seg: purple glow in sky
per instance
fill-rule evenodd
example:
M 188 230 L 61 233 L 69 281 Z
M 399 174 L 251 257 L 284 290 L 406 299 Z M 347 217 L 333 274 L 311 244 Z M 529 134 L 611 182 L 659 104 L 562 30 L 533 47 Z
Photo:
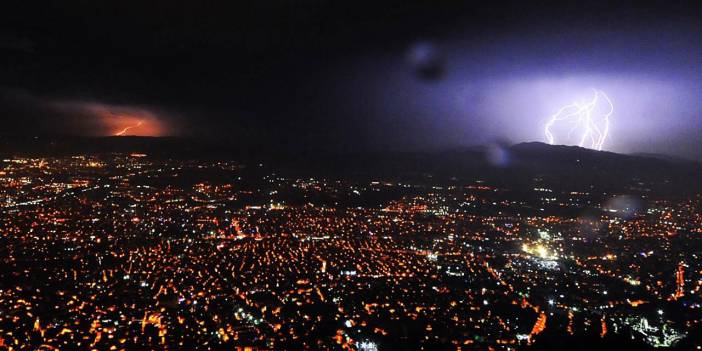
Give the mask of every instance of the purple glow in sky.
M 674 136 L 685 132 L 692 122 L 683 116 L 690 113 L 690 103 L 693 99 L 686 83 L 659 80 L 643 77 L 592 76 L 571 76 L 569 77 L 543 77 L 519 80 L 502 80 L 488 83 L 484 88 L 484 98 L 475 108 L 478 113 L 492 116 L 484 133 L 495 135 L 502 135 L 515 141 L 547 141 L 542 131 L 553 113 L 565 105 L 588 98 L 592 95 L 591 86 L 606 92 L 616 106 L 616 112 L 611 116 L 608 140 L 603 146 L 604 150 L 620 152 L 650 152 L 655 150 L 645 150 L 645 144 L 664 144 L 671 149 L 676 149 Z
M 402 127 L 404 133 L 395 133 L 391 139 L 383 139 L 378 131 L 377 139 L 383 148 L 398 145 L 441 147 L 456 145 L 483 145 L 499 140 L 515 143 L 535 141 L 548 142 L 544 130 L 551 117 L 563 106 L 592 99 L 594 89 L 604 92 L 613 102 L 615 110 L 611 117 L 607 139 L 602 145 L 602 150 L 623 153 L 660 153 L 700 159 L 702 124 L 702 101 L 696 97 L 702 95 L 702 70 L 693 61 L 702 51 L 691 45 L 691 36 L 673 31 L 623 30 L 616 32 L 560 33 L 556 34 L 537 32 L 522 36 L 508 35 L 492 40 L 462 41 L 455 38 L 445 38 L 434 45 L 445 53 L 446 66 L 444 78 L 439 81 L 427 82 L 415 78 L 407 66 L 397 65 L 398 58 L 389 56 L 373 67 L 365 63 L 358 66 L 358 75 L 350 85 L 356 90 L 346 94 L 374 107 L 382 117 L 374 124 L 379 130 Z M 372 87 L 360 91 L 359 86 Z M 647 38 L 637 42 L 633 38 Z M 579 144 L 567 141 L 562 144 Z

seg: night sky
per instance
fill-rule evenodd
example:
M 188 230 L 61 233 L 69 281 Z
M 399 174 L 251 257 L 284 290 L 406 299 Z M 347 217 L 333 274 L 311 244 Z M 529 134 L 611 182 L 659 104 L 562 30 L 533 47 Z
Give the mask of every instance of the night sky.
M 702 159 L 702 20 L 702 11 L 685 2 L 665 1 L 654 3 L 635 1 L 604 3 L 565 1 L 462 2 L 448 1 L 221 1 L 162 1 L 61 1 L 45 2 L 17 1 L 0 13 L 0 117 L 3 123 L 2 135 L 45 135 L 50 134 L 184 136 L 271 149 L 300 150 L 433 150 L 502 142 L 545 141 L 544 124 L 563 105 L 592 98 L 592 88 L 606 92 L 614 107 L 609 135 L 602 149 L 623 153 L 648 152 Z

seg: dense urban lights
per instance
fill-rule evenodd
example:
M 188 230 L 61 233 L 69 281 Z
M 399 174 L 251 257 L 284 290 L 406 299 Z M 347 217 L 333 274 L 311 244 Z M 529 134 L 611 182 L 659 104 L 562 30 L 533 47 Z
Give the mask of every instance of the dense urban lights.
M 697 248 L 701 245 L 700 195 L 671 199 L 630 191 L 645 198 L 648 206 L 624 218 L 606 208 L 612 194 L 546 186 L 537 179 L 523 189 L 508 189 L 477 179 L 466 184 L 447 184 L 436 178 L 354 180 L 284 175 L 275 169 L 232 162 L 159 160 L 142 153 L 43 158 L 10 158 L 0 161 L 0 228 L 2 235 L 0 281 L 0 345 L 17 350 L 40 348 L 142 349 L 146 348 L 267 350 L 318 349 L 378 350 L 435 348 L 468 349 L 479 347 L 508 350 L 537 346 L 545 338 L 576 336 L 610 340 L 620 337 L 658 347 L 683 345 L 702 320 L 702 267 Z M 600 210 L 586 218 L 570 215 L 593 207 Z

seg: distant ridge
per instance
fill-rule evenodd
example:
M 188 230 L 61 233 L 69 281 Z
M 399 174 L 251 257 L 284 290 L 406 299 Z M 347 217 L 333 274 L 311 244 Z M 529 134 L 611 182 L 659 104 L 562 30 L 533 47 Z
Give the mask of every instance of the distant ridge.
M 559 145 L 552 145 L 540 142 L 526 142 L 513 145 L 508 148 L 515 154 L 524 157 L 535 157 L 541 155 L 547 155 L 550 157 L 560 157 L 568 159 L 575 157 L 578 159 L 595 159 L 599 161 L 607 159 L 626 160 L 630 161 L 637 160 L 646 159 L 652 162 L 663 161 L 669 163 L 689 163 L 687 164 L 702 166 L 702 163 L 693 160 L 661 154 L 649 153 L 642 153 L 622 154 L 609 151 L 599 151 L 587 148 L 577 146 Z
M 244 148 L 234 142 L 226 143 L 208 142 L 188 138 L 123 136 L 117 137 L 41 136 L 37 137 L 0 137 L 0 156 L 55 156 L 68 155 L 141 152 L 154 157 L 184 159 L 223 159 L 249 163 L 265 162 L 282 170 L 319 176 L 378 178 L 376 177 L 424 177 L 429 175 L 467 181 L 486 179 L 502 184 L 519 184 L 530 183 L 537 179 L 548 185 L 562 185 L 583 189 L 593 186 L 615 192 L 634 187 L 645 187 L 651 184 L 664 191 L 702 191 L 702 182 L 691 182 L 690 179 L 702 179 L 702 163 L 659 155 L 641 154 L 628 155 L 573 146 L 551 145 L 539 142 L 529 142 L 510 145 L 474 146 L 436 152 L 372 152 L 342 153 L 316 150 L 300 152 L 276 149 Z M 494 159 L 495 153 L 500 160 Z
M 652 153 L 633 153 L 629 155 L 640 157 L 656 159 L 664 160 L 673 162 L 684 163 L 696 163 L 700 161 L 697 161 L 681 157 L 673 156 L 664 154 Z

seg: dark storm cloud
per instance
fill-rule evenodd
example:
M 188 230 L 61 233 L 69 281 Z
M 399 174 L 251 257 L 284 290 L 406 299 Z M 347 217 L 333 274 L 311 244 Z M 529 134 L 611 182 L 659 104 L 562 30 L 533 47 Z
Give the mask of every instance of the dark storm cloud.
M 176 133 L 275 148 L 328 148 L 345 149 L 391 147 L 399 149 L 454 146 L 508 138 L 512 140 L 536 139 L 525 126 L 504 118 L 515 114 L 500 107 L 500 102 L 527 98 L 533 87 L 529 83 L 521 93 L 514 82 L 562 82 L 565 77 L 607 77 L 608 83 L 627 75 L 629 83 L 651 74 L 650 82 L 675 76 L 693 80 L 701 76 L 691 63 L 695 62 L 696 10 L 682 2 L 655 2 L 625 1 L 613 3 L 562 1 L 445 2 L 392 0 L 351 2 L 307 1 L 251 1 L 220 3 L 180 1 L 120 2 L 48 2 L 40 6 L 26 2 L 0 14 L 0 52 L 0 85 L 31 93 L 35 100 L 3 97 L 1 109 L 7 133 L 31 134 L 38 130 L 95 135 L 106 128 L 79 111 L 67 111 L 46 101 L 74 101 L 153 110 L 164 123 L 177 125 Z M 550 106 L 530 106 L 531 118 L 539 119 Z M 617 150 L 635 150 L 639 145 L 631 133 L 627 146 Z M 693 116 L 696 106 L 690 103 L 683 115 Z M 660 34 L 669 33 L 665 43 L 659 40 Z
M 19 133 L 36 134 L 45 134 L 54 132 L 65 133 L 86 134 L 91 135 L 102 128 L 100 122 L 95 116 L 91 116 L 85 111 L 78 109 L 60 108 L 53 103 L 21 90 L 4 88 L 0 90 L 0 114 L 5 125 L 3 131 L 8 134 Z

